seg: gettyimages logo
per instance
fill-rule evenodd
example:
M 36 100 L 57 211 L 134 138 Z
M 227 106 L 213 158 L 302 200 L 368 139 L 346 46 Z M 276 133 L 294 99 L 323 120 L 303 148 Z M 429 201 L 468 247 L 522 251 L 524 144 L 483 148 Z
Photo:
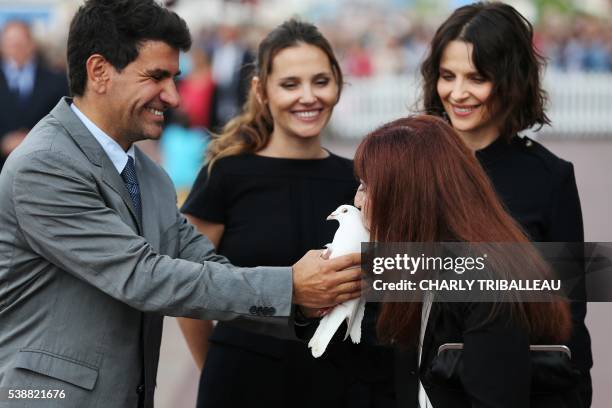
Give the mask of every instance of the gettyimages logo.
M 424 254 L 415 257 L 405 253 L 389 257 L 374 257 L 372 265 L 372 273 L 379 275 L 387 271 L 404 271 L 413 275 L 420 271 L 424 272 L 431 271 L 452 271 L 458 274 L 462 274 L 467 271 L 483 271 L 486 267 L 485 262 L 487 254 L 478 257 L 468 256 L 457 256 L 459 257 L 448 256 L 444 257 L 440 256 L 427 256 Z

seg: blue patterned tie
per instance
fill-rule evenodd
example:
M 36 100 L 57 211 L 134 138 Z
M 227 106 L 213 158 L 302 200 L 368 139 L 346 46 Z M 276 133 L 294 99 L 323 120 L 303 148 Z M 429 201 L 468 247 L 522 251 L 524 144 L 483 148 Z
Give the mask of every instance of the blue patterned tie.
M 142 223 L 142 215 L 141 198 L 139 186 L 135 168 L 134 159 L 130 156 L 128 156 L 128 161 L 125 167 L 121 173 L 124 182 L 131 198 L 134 209 L 136 212 L 139 222 Z

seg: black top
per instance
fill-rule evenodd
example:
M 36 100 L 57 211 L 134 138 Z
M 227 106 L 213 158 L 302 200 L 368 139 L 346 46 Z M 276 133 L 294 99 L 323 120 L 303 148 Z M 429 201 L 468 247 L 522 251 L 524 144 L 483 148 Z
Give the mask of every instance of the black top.
M 182 209 L 186 213 L 210 222 L 222 223 L 226 226 L 217 251 L 238 266 L 285 266 L 295 264 L 308 250 L 320 248 L 331 242 L 338 226 L 337 222 L 326 221 L 327 216 L 341 204 L 351 204 L 358 185 L 353 173 L 352 161 L 331 154 L 325 159 L 302 160 L 264 157 L 252 154 L 222 158 L 215 163 L 209 178 L 206 168 L 201 171 Z M 211 345 L 200 385 L 199 405 L 208 407 L 253 406 L 329 407 L 358 405 L 370 400 L 392 398 L 392 355 L 388 349 L 343 341 L 332 341 L 323 357 L 314 360 L 304 342 L 283 340 L 238 329 L 229 323 L 219 322 L 210 338 Z M 268 389 L 275 398 L 261 397 L 255 403 L 249 389 Z M 384 391 L 365 387 L 363 381 L 390 384 Z M 241 369 L 230 373 L 224 368 L 238 358 Z M 269 357 L 267 361 L 260 359 L 250 364 L 258 367 L 245 367 L 256 355 Z M 236 395 L 235 389 L 242 389 L 247 401 Z M 372 402 L 369 406 L 389 406 Z M 247 350 L 251 357 L 243 356 Z M 270 391 L 270 386 L 279 391 Z
M 528 138 L 515 136 L 509 142 L 500 138 L 485 148 L 476 152 L 476 156 L 490 179 L 502 202 L 513 218 L 519 222 L 533 242 L 584 242 L 581 208 L 572 164 L 556 156 L 540 144 Z
M 245 267 L 265 266 L 286 266 L 294 264 L 310 249 L 322 248 L 331 241 L 338 226 L 337 222 L 326 221 L 327 216 L 340 205 L 352 203 L 358 184 L 353 174 L 352 161 L 330 154 L 328 158 L 308 160 L 273 158 L 255 155 L 232 156 L 218 160 L 214 165 L 210 179 L 206 168 L 202 170 L 196 180 L 193 188 L 182 208 L 183 212 L 208 221 L 225 224 L 225 230 L 217 252 L 227 257 L 234 265 Z
M 530 376 L 529 340 L 527 332 L 512 317 L 510 309 L 505 305 L 496 305 L 500 308 L 492 319 L 492 303 L 446 303 L 436 302 L 432 306 L 424 338 L 419 376 L 434 408 L 482 408 L 486 407 L 507 408 L 530 407 Z M 464 350 L 455 354 L 448 352 L 438 353 L 439 346 L 446 343 L 464 343 Z M 460 358 L 456 361 L 453 356 Z
M 398 351 L 396 358 L 398 406 L 413 404 L 417 397 L 418 378 L 422 381 L 434 407 L 474 407 L 479 406 L 514 407 L 522 406 L 541 407 L 581 407 L 590 405 L 589 369 L 592 365 L 590 338 L 584 323 L 586 304 L 574 302 L 572 306 L 573 331 L 569 346 L 572 351 L 572 363 L 582 371 L 583 379 L 570 378 L 571 386 L 545 393 L 533 392 L 527 395 L 531 367 L 525 367 L 527 339 L 523 330 L 504 325 L 504 313 L 489 322 L 484 317 L 489 311 L 489 304 L 466 305 L 433 303 L 423 344 L 422 365 L 417 368 L 417 350 Z M 557 157 L 537 142 L 516 136 L 509 141 L 500 138 L 485 148 L 476 152 L 476 156 L 487 174 L 507 211 L 522 227 L 531 240 L 538 242 L 580 242 L 584 241 L 581 209 L 572 164 Z M 447 369 L 454 366 L 452 360 L 440 365 L 440 358 L 436 358 L 439 345 L 451 342 L 462 342 L 470 349 L 463 350 L 460 383 L 449 381 Z M 479 321 L 487 321 L 487 325 L 479 325 Z M 507 315 L 506 322 L 513 322 Z
M 501 200 L 512 217 L 519 222 L 532 241 L 539 242 L 584 242 L 584 237 L 581 207 L 572 164 L 556 156 L 540 144 L 526 137 L 515 136 L 509 142 L 500 138 L 487 147 L 476 152 L 476 156 L 490 179 Z M 573 356 L 572 360 L 585 374 L 593 366 L 589 333 L 584 323 L 587 305 L 583 302 L 573 302 L 572 313 L 574 329 L 569 345 Z

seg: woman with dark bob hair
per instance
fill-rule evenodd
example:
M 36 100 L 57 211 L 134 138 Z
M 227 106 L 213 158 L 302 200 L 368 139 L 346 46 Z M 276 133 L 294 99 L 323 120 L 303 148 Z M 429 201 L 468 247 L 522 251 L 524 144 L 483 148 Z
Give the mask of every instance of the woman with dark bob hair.
M 367 136 L 356 150 L 355 171 L 362 182 L 355 197 L 355 205 L 361 208 L 373 242 L 478 242 L 482 243 L 520 242 L 528 248 L 521 257 L 497 250 L 495 277 L 521 279 L 527 273 L 543 278 L 549 276 L 542 260 L 514 220 L 507 214 L 477 160 L 452 128 L 442 120 L 433 116 L 425 115 L 400 119 L 385 125 Z M 530 406 L 530 344 L 549 344 L 564 340 L 569 334 L 571 321 L 568 304 L 550 297 L 546 302 L 526 303 L 515 297 L 502 303 L 482 302 L 446 303 L 432 294 L 422 302 L 383 303 L 378 321 L 378 332 L 380 338 L 406 350 L 412 357 L 406 360 L 403 369 L 413 374 L 408 383 L 398 385 L 407 396 L 400 406 L 428 408 L 489 407 L 525 408 Z M 461 362 L 441 375 L 434 367 L 441 365 L 438 348 L 445 343 L 463 343 Z
M 559 158 L 535 141 L 518 134 L 534 127 L 538 129 L 551 123 L 545 112 L 546 95 L 541 83 L 544 60 L 533 45 L 533 29 L 529 21 L 509 5 L 496 2 L 470 4 L 457 9 L 437 30 L 431 42 L 429 54 L 422 65 L 424 111 L 445 118 L 480 162 L 505 207 L 533 242 L 584 242 L 581 208 L 572 164 Z M 568 401 L 577 398 L 570 406 L 590 407 L 592 390 L 589 371 L 592 365 L 590 338 L 584 322 L 586 311 L 586 302 L 573 302 L 571 306 L 573 325 L 572 335 L 567 344 L 572 354 L 572 365 L 581 372 L 573 390 L 568 390 Z M 580 286 L 570 297 L 584 300 L 584 287 Z

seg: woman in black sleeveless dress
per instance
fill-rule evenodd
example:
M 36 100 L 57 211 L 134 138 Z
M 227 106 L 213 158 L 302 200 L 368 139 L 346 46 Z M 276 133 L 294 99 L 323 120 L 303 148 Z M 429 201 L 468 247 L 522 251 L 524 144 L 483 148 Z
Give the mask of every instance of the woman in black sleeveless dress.
M 228 124 L 221 135 L 211 143 L 207 167 L 202 170 L 182 210 L 200 230 L 210 238 L 220 253 L 237 266 L 262 265 L 287 265 L 309 249 L 320 248 L 332 241 L 337 224 L 325 221 L 327 216 L 341 204 L 351 203 L 357 186 L 350 160 L 339 157 L 321 147 L 321 134 L 340 95 L 342 75 L 330 45 L 313 25 L 291 20 L 272 31 L 260 44 L 257 63 L 247 104 L 243 113 Z M 348 407 L 353 406 L 384 407 L 393 406 L 393 390 L 391 386 L 392 360 L 387 348 L 338 341 L 333 343 L 321 358 L 314 360 L 304 342 L 280 339 L 248 332 L 223 323 L 217 325 L 208 339 L 211 323 L 182 319 L 181 325 L 198 364 L 203 367 L 198 398 L 198 407 Z M 204 359 L 203 350 L 208 346 L 208 352 Z

